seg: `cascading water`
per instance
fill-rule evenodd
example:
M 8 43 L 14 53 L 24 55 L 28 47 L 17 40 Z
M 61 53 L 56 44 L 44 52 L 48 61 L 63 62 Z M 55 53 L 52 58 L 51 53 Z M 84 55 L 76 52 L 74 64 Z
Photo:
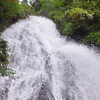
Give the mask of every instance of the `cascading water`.
M 36 1 L 34 0 L 27 0 L 27 2 L 30 6 L 30 3 L 34 3 Z M 25 0 L 18 0 L 19 2 L 20 3 L 24 1 Z
M 3 38 L 7 40 L 11 49 L 11 52 L 13 56 L 14 57 L 10 58 L 10 62 L 9 67 L 15 70 L 18 77 L 14 80 L 8 78 L 4 79 L 5 78 L 1 79 L 0 88 L 1 88 L 0 93 L 0 100 L 100 100 L 100 58 L 99 54 L 96 54 L 94 50 L 90 49 L 89 49 L 85 46 L 72 42 L 65 40 L 63 36 L 62 38 L 56 28 L 55 24 L 50 20 L 42 17 L 35 17 L 35 16 L 29 18 L 25 20 L 23 20 L 13 25 L 9 28 L 4 31 L 3 34 Z

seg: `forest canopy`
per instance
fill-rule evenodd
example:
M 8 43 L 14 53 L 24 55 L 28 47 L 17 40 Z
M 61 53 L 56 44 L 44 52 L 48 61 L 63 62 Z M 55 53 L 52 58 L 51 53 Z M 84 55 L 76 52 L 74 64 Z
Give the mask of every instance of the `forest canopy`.
M 92 44 L 98 47 L 100 47 L 100 38 L 96 38 L 96 36 L 100 37 L 100 0 L 35 0 L 37 1 L 32 4 L 31 4 L 35 9 L 36 14 L 39 15 L 45 16 L 51 19 L 56 23 L 57 27 L 61 34 L 65 36 L 70 37 L 73 39 L 79 41 L 77 42 L 81 42 L 86 43 L 91 45 Z M 90 38 L 87 42 L 87 37 L 91 37 Z M 91 42 L 91 40 L 93 41 L 95 42 Z

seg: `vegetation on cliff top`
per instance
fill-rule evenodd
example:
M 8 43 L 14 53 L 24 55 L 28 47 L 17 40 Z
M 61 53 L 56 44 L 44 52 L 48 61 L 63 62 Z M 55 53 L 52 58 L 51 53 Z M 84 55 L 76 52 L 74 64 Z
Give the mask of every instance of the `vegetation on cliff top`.
M 79 42 L 81 42 L 97 46 L 98 47 L 100 47 L 100 15 L 100 0 L 36 0 L 32 5 L 35 9 L 36 14 L 39 15 L 45 16 L 51 19 L 56 23 L 57 27 L 61 34 L 71 38 L 78 41 Z M 94 42 L 91 42 L 92 41 Z

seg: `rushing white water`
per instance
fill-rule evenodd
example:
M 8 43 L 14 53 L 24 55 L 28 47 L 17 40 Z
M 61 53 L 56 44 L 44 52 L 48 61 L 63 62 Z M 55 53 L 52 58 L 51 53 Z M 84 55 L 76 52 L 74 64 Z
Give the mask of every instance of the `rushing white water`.
M 34 0 L 27 0 L 27 2 L 30 6 L 30 1 L 32 3 L 36 1 Z M 24 0 L 18 0 L 21 5 L 21 2 Z
M 100 58 L 99 54 L 96 54 L 93 50 L 88 48 L 85 46 L 72 42 L 65 40 L 65 38 L 60 36 L 59 32 L 57 30 L 55 25 L 51 20 L 41 17 L 35 17 L 35 16 L 29 18 L 25 20 L 23 20 L 11 26 L 10 28 L 6 29 L 3 33 L 3 38 L 5 38 L 8 42 L 11 49 L 11 52 L 13 56 L 10 60 L 10 62 L 9 67 L 14 69 L 15 71 L 16 69 L 16 75 L 19 77 L 15 80 L 7 79 L 0 81 L 3 83 L 0 83 L 2 88 L 0 96 L 1 100 L 100 100 Z

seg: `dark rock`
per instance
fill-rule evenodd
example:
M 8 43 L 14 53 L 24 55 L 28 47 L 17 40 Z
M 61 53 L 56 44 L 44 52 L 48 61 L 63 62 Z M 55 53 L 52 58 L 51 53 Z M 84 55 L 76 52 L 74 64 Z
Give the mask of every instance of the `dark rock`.
M 42 84 L 42 86 L 39 93 L 38 98 L 35 100 L 55 100 L 53 94 L 51 93 L 51 89 L 49 87 L 47 83 L 46 84 Z

